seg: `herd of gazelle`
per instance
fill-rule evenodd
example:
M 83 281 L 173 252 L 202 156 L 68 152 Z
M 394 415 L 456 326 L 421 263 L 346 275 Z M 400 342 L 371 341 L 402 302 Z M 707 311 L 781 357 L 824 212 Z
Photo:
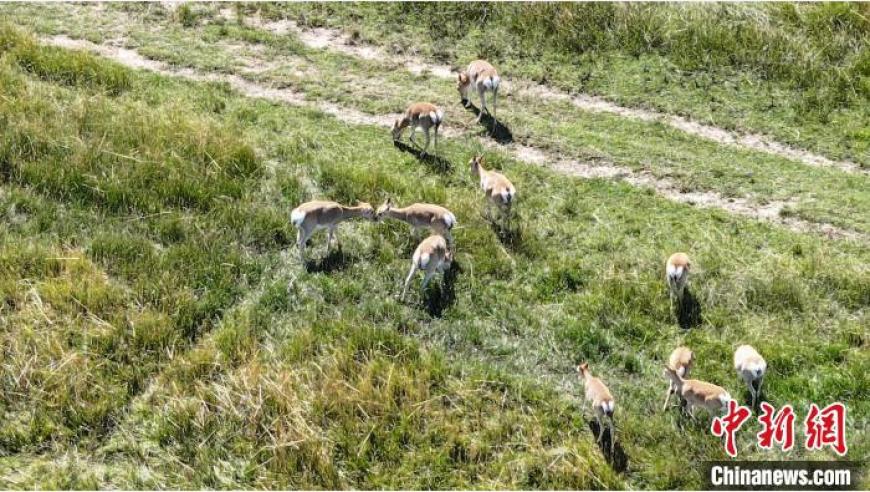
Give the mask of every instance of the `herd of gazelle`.
M 731 396 L 724 388 L 711 383 L 695 379 L 686 379 L 695 361 L 694 353 L 688 347 L 680 346 L 673 350 L 666 363 L 663 374 L 667 379 L 668 385 L 663 410 L 667 409 L 671 395 L 676 393 L 685 404 L 690 416 L 695 418 L 695 408 L 701 408 L 712 414 L 722 413 L 727 410 Z M 612 419 L 615 407 L 615 400 L 606 385 L 598 378 L 592 376 L 587 363 L 583 363 L 576 368 L 585 386 L 585 399 L 590 402 L 599 428 L 598 443 L 602 440 L 604 429 L 601 417 L 607 417 L 611 434 L 611 450 L 615 439 Z M 740 345 L 735 351 L 733 359 L 734 369 L 747 385 L 751 395 L 751 407 L 756 407 L 767 366 L 765 359 L 751 345 Z M 682 302 L 689 275 L 690 262 L 687 254 L 678 252 L 669 257 L 665 266 L 665 279 L 673 301 Z
M 337 241 L 336 228 L 344 220 L 359 217 L 374 221 L 390 218 L 409 223 L 414 234 L 421 229 L 429 229 L 433 234 L 424 239 L 414 251 L 410 270 L 404 282 L 400 298 L 404 300 L 410 283 L 418 270 L 424 272 L 423 290 L 435 274 L 444 272 L 452 266 L 454 241 L 451 231 L 457 223 L 455 215 L 445 208 L 435 204 L 417 203 L 398 208 L 389 199 L 376 210 L 368 203 L 360 203 L 356 206 L 346 206 L 330 201 L 313 201 L 302 204 L 291 212 L 291 221 L 298 230 L 297 243 L 301 261 L 305 260 L 304 245 L 317 229 L 328 229 L 327 253 L 333 240 Z M 680 346 L 671 353 L 664 370 L 668 385 L 663 411 L 667 409 L 671 394 L 678 394 L 693 418 L 697 407 L 705 409 L 712 414 L 723 412 L 732 398 L 726 390 L 712 383 L 687 378 L 695 360 L 693 352 L 689 348 Z M 434 143 L 437 152 L 438 131 L 444 119 L 444 112 L 434 104 L 419 102 L 410 105 L 392 127 L 392 136 L 397 142 L 406 128 L 411 127 L 410 141 L 417 146 L 414 136 L 418 128 L 423 130 L 425 137 L 423 152 L 429 149 L 430 129 L 434 129 Z M 482 60 L 476 60 L 464 71 L 459 73 L 457 85 L 463 104 L 468 104 L 468 94 L 471 89 L 477 89 L 481 105 L 477 120 L 487 111 L 485 94 L 490 91 L 493 96 L 493 118 L 495 113 L 500 77 L 492 65 Z M 516 197 L 516 188 L 503 174 L 484 168 L 485 158 L 477 154 L 469 162 L 472 174 L 477 177 L 487 200 L 487 207 L 495 206 L 505 215 L 509 215 Z M 613 431 L 614 398 L 603 381 L 593 376 L 586 362 L 576 367 L 585 387 L 585 399 L 590 402 L 599 430 L 597 441 L 601 441 L 604 431 L 602 419 L 606 417 L 611 437 L 611 450 L 616 438 Z M 758 398 L 766 369 L 765 359 L 750 345 L 740 345 L 734 353 L 734 368 L 749 388 L 754 409 Z M 682 305 L 691 265 L 686 253 L 673 253 L 666 262 L 665 278 L 673 304 Z

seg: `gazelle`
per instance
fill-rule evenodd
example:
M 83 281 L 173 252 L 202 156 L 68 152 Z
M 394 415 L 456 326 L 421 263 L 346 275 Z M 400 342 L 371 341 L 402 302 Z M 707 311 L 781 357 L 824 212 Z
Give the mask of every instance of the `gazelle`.
M 335 231 L 339 223 L 350 218 L 362 217 L 373 221 L 375 217 L 375 211 L 369 203 L 359 203 L 356 207 L 344 206 L 332 201 L 312 201 L 301 204 L 290 213 L 291 221 L 298 231 L 297 238 L 297 245 L 301 260 L 305 262 L 304 251 L 306 243 L 316 230 L 324 228 L 328 229 L 327 252 L 334 238 L 338 240 Z
M 483 167 L 484 161 L 483 155 L 475 155 L 470 162 L 472 173 L 479 178 L 480 184 L 489 202 L 499 208 L 505 215 L 509 215 L 516 196 L 516 190 L 513 184 L 502 174 L 495 171 L 488 170 Z
M 750 345 L 741 345 L 736 350 L 734 356 L 734 367 L 737 372 L 743 379 L 749 388 L 752 399 L 752 407 L 754 410 L 760 392 L 767 366 L 765 359 Z M 755 384 L 757 381 L 757 389 Z
M 584 363 L 577 366 L 577 370 L 584 382 L 585 390 L 585 400 L 591 401 L 592 407 L 599 429 L 599 433 L 596 442 L 600 443 L 603 436 L 604 430 L 602 423 L 602 417 L 607 416 L 608 424 L 610 430 L 611 450 L 612 453 L 615 440 L 613 421 L 613 415 L 615 408 L 615 401 L 607 387 L 599 378 L 593 377 L 588 367 L 588 363 Z
M 437 273 L 442 273 L 449 269 L 452 263 L 453 258 L 453 254 L 450 250 L 444 237 L 436 234 L 428 237 L 420 243 L 413 254 L 411 268 L 405 281 L 400 299 L 403 301 L 405 297 L 410 283 L 417 270 L 425 271 L 424 278 L 420 289 L 424 290 L 433 276 Z
M 451 246 L 453 242 L 451 231 L 457 222 L 455 215 L 446 208 L 433 204 L 417 203 L 401 208 L 396 208 L 390 198 L 378 208 L 375 216 L 377 220 L 382 220 L 384 216 L 403 221 L 411 225 L 414 233 L 423 228 L 427 228 L 438 234 L 443 235 Z
M 676 348 L 671 354 L 668 360 L 667 367 L 675 371 L 677 375 L 683 378 L 687 377 L 694 362 L 694 356 L 692 351 L 686 347 L 682 346 Z M 668 381 L 669 385 L 664 404 L 663 410 L 667 409 L 667 407 L 671 394 L 678 391 L 673 381 L 669 378 Z
M 700 407 L 706 409 L 710 414 L 720 413 L 727 409 L 728 402 L 731 400 L 730 394 L 724 389 L 716 385 L 698 380 L 690 379 L 685 379 L 677 373 L 677 371 L 669 367 L 665 367 L 665 374 L 671 381 L 675 387 L 677 392 L 686 400 L 692 418 L 694 418 L 695 407 Z
M 418 127 L 423 129 L 426 139 L 425 144 L 422 150 L 424 154 L 428 148 L 430 140 L 429 132 L 430 128 L 434 128 L 434 143 L 435 151 L 437 154 L 438 133 L 440 126 L 443 121 L 444 115 L 443 111 L 435 105 L 428 103 L 418 102 L 410 105 L 403 114 L 402 117 L 396 120 L 392 128 L 392 134 L 394 141 L 399 141 L 405 128 L 411 126 L 410 140 L 413 144 L 419 146 L 414 138 L 415 132 Z
M 667 261 L 666 266 L 666 279 L 672 300 L 677 300 L 681 307 L 685 288 L 687 284 L 691 264 L 688 256 L 684 253 L 679 252 L 671 255 Z
M 494 120 L 497 106 L 497 96 L 500 83 L 500 78 L 495 68 L 489 63 L 483 60 L 475 60 L 469 64 L 466 70 L 459 73 L 458 76 L 457 88 L 461 96 L 463 104 L 467 107 L 469 103 L 468 91 L 472 88 L 476 89 L 480 97 L 481 105 L 476 121 L 479 122 L 485 110 L 489 114 L 486 104 L 485 92 L 490 91 L 493 95 L 493 108 L 492 115 Z

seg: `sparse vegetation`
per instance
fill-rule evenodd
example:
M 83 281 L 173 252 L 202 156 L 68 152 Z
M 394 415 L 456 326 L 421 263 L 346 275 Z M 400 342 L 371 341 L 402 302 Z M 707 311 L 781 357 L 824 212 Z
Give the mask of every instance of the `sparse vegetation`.
M 199 70 L 238 71 L 229 53 L 211 51 L 183 36 L 245 39 L 264 50 L 292 49 L 318 71 L 344 63 L 353 73 L 390 81 L 397 93 L 340 94 L 343 81 L 327 79 L 320 87 L 296 78 L 306 95 L 375 110 L 379 94 L 390 109 L 414 90 L 447 95 L 441 81 L 409 87 L 408 77 L 368 62 L 308 51 L 294 39 L 218 22 L 185 27 L 156 4 L 111 5 L 102 15 L 80 6 L 43 6 L 45 14 L 23 21 L 28 5 L 0 8 L 0 18 L 13 18 L 27 28 L 0 21 L 0 289 L 0 337 L 4 351 L 0 373 L 0 485 L 7 488 L 698 488 L 702 461 L 726 456 L 703 423 L 691 423 L 661 409 L 664 363 L 672 348 L 685 343 L 699 356 L 692 375 L 721 385 L 745 401 L 748 395 L 731 362 L 735 346 L 749 342 L 768 359 L 763 398 L 776 405 L 846 402 L 850 460 L 870 453 L 865 417 L 870 407 L 868 324 L 870 251 L 865 242 L 831 240 L 664 199 L 617 181 L 572 179 L 514 160 L 501 150 L 486 150 L 488 166 L 506 174 L 520 191 L 513 226 L 503 228 L 480 215 L 485 203 L 467 161 L 484 148 L 474 139 L 450 138 L 439 141 L 440 168 L 391 146 L 388 129 L 347 123 L 307 107 L 294 107 L 243 97 L 222 84 L 188 82 L 127 68 L 85 53 L 41 46 L 24 29 L 62 29 L 62 9 L 97 19 L 116 9 L 175 27 L 132 36 L 150 56 Z M 406 304 L 397 300 L 415 245 L 405 224 L 354 222 L 341 229 L 343 248 L 323 257 L 323 242 L 315 241 L 305 265 L 297 259 L 289 210 L 310 198 L 379 204 L 389 196 L 399 203 L 441 203 L 457 215 L 455 267 L 424 292 L 410 290 Z M 842 206 L 862 228 L 866 179 L 770 159 L 764 163 L 791 169 L 796 197 L 819 193 L 825 214 Z M 596 445 L 574 366 L 587 359 L 617 398 L 618 459 L 608 459 Z M 676 250 L 687 250 L 694 261 L 689 293 L 700 311 L 681 328 L 670 311 L 662 264 Z M 701 157 L 732 156 L 740 152 L 660 130 L 658 148 L 672 147 L 673 154 L 647 154 L 651 165 L 684 154 L 687 174 Z M 557 127 L 564 135 L 551 148 L 575 154 L 578 133 L 591 138 L 619 127 L 614 117 L 581 133 L 577 122 Z M 772 460 L 785 455 L 754 448 L 754 423 L 739 435 L 741 457 Z M 600 144 L 602 151 L 623 157 L 630 132 L 642 139 L 650 127 L 638 126 Z M 97 23 L 74 27 L 85 38 L 101 40 L 112 30 Z M 513 122 L 522 120 L 519 100 L 498 105 Z M 834 459 L 832 453 L 795 450 L 787 458 Z M 542 138 L 534 115 L 528 117 L 528 139 Z M 191 5 L 203 23 L 215 9 Z M 686 443 L 680 450 L 670 445 L 675 434 Z M 718 186 L 708 175 L 697 186 Z

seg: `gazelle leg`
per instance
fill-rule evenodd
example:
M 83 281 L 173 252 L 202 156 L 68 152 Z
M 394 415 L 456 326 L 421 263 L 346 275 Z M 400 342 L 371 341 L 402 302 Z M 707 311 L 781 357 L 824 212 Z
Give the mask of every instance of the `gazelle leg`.
M 493 119 L 497 121 L 496 117 L 497 99 L 498 89 L 494 89 L 493 92 L 493 109 L 492 113 Z
M 305 245 L 307 238 L 307 234 L 305 234 L 304 229 L 300 228 L 297 233 L 297 247 L 299 251 L 300 259 L 304 264 L 305 258 L 304 253 Z
M 424 277 L 421 287 L 422 292 L 423 290 L 424 292 L 426 288 L 431 279 L 434 274 L 434 272 L 431 268 L 427 268 Z
M 673 387 L 672 383 L 669 383 L 669 386 L 666 395 L 666 397 L 663 408 L 663 411 L 667 409 L 668 402 L 672 392 L 673 392 Z
M 595 416 L 599 429 L 598 436 L 596 442 L 600 443 L 603 437 L 604 429 L 601 419 L 600 414 L 600 412 L 596 411 L 596 415 Z
M 404 300 L 410 283 L 416 270 L 417 266 L 415 262 L 412 265 L 407 277 L 404 283 L 403 290 L 401 295 L 400 300 Z
M 430 131 L 428 127 L 424 127 L 425 142 L 423 152 L 425 154 L 428 148 L 430 141 Z
M 416 125 L 412 125 L 409 137 L 409 141 L 415 145 L 415 146 L 419 147 L 414 137 L 415 137 L 416 129 Z
M 610 452 L 612 456 L 614 450 L 616 438 L 615 437 L 615 433 L 614 429 L 613 418 L 611 414 L 609 417 L 608 415 L 608 421 L 610 433 Z
M 335 237 L 335 227 L 333 226 L 328 228 L 328 234 L 326 250 L 328 254 L 330 247 Z
M 478 115 L 476 122 L 480 122 L 481 119 L 483 114 L 486 109 L 485 88 L 478 88 L 479 95 L 481 102 L 481 106 Z
M 757 396 L 757 395 L 755 387 L 755 383 L 754 381 L 750 381 L 749 386 L 751 397 L 751 407 L 754 411 L 756 402 Z
M 437 154 L 438 141 L 438 137 L 439 129 L 440 125 L 435 125 L 434 130 L 434 153 Z

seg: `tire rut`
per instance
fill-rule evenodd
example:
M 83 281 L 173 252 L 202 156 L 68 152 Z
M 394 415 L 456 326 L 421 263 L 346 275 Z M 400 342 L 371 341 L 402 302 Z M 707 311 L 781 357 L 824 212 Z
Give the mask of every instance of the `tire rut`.
M 506 150 L 517 160 L 543 167 L 564 174 L 587 179 L 597 178 L 622 180 L 636 187 L 653 189 L 660 195 L 670 200 L 703 208 L 718 208 L 734 214 L 781 225 L 797 232 L 815 232 L 833 239 L 867 240 L 863 233 L 826 224 L 807 221 L 794 217 L 783 217 L 780 213 L 793 203 L 782 201 L 773 201 L 760 205 L 747 198 L 730 198 L 711 191 L 683 191 L 679 184 L 669 179 L 655 176 L 652 172 L 644 170 L 638 171 L 606 161 L 586 162 L 562 158 L 558 155 L 536 147 L 515 143 L 500 145 L 488 138 L 477 137 L 486 148 Z M 306 100 L 304 93 L 287 88 L 274 88 L 255 83 L 237 75 L 202 72 L 188 68 L 174 68 L 165 63 L 146 58 L 134 50 L 111 45 L 99 44 L 62 35 L 40 38 L 46 44 L 71 49 L 86 50 L 113 60 L 131 68 L 147 70 L 165 75 L 197 81 L 226 83 L 242 95 L 291 105 L 316 109 L 348 124 L 390 127 L 399 114 L 379 115 L 370 115 L 354 109 L 327 102 Z M 468 135 L 453 129 L 443 129 L 442 134 L 449 139 Z
M 835 168 L 845 172 L 870 175 L 870 170 L 848 160 L 836 160 L 776 141 L 762 134 L 736 132 L 678 116 L 645 109 L 625 107 L 600 97 L 583 94 L 574 95 L 536 83 L 522 82 L 514 87 L 515 91 L 530 97 L 539 97 L 553 100 L 568 101 L 581 110 L 598 113 L 607 113 L 643 121 L 660 122 L 686 133 L 721 144 L 767 153 L 815 167 Z M 366 60 L 377 61 L 388 59 L 396 61 L 414 74 L 428 73 L 441 78 L 455 78 L 457 72 L 452 66 L 429 63 L 417 57 L 389 54 L 380 47 L 357 42 L 339 30 L 321 27 L 304 29 L 293 20 L 286 20 L 265 22 L 257 16 L 246 18 L 252 26 L 279 35 L 294 34 L 304 45 L 314 49 L 329 49 Z

